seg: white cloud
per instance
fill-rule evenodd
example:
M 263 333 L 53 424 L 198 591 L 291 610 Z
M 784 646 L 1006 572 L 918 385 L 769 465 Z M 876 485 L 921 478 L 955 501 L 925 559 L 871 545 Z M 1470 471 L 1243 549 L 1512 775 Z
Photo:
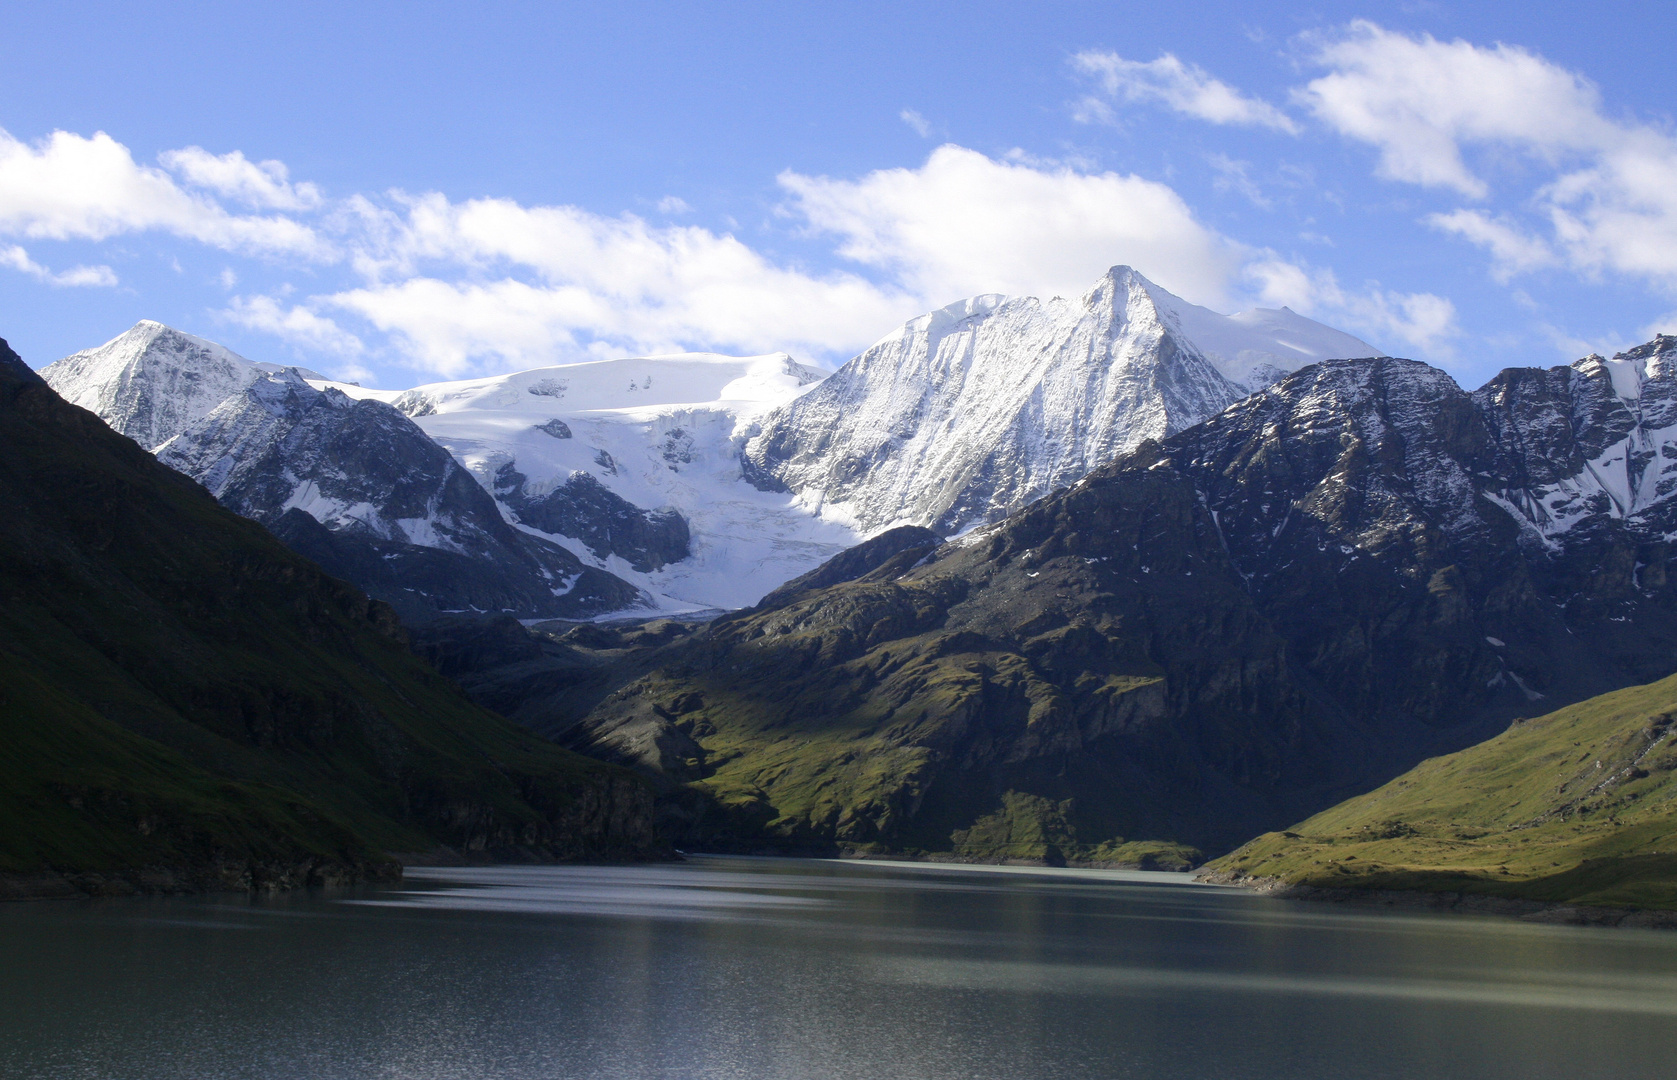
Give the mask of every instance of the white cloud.
M 1216 124 L 1265 127 L 1295 135 L 1299 129 L 1296 122 L 1273 104 L 1246 96 L 1196 65 L 1186 64 L 1169 52 L 1150 62 L 1128 61 L 1114 52 L 1084 51 L 1071 58 L 1074 70 L 1095 80 L 1104 97 L 1085 98 L 1075 111 L 1079 120 L 1112 120 L 1111 101 L 1158 103 L 1179 112 Z
M 1672 311 L 1664 314 L 1647 324 L 1638 334 L 1638 341 L 1647 341 L 1652 339 L 1655 335 L 1662 334 L 1670 335 L 1677 334 L 1677 311 Z
M 95 266 L 79 265 L 51 276 L 49 280 L 55 284 L 69 286 L 115 287 L 120 282 L 110 266 L 100 264 Z
M 394 211 L 361 205 L 369 239 L 357 262 L 369 283 L 319 301 L 357 314 L 400 340 L 415 363 L 442 374 L 465 374 L 486 357 L 529 366 L 578 358 L 597 348 L 620 353 L 703 347 L 767 351 L 783 349 L 828 355 L 865 345 L 882 330 L 920 311 L 921 300 L 894 287 L 875 285 L 853 274 L 812 275 L 776 265 L 734 237 L 693 226 L 654 226 L 633 215 L 607 217 L 566 206 L 526 207 L 509 200 L 474 200 L 458 204 L 434 194 L 400 198 Z
M 109 266 L 77 266 L 57 274 L 32 260 L 21 246 L 13 245 L 0 249 L 0 264 L 29 275 L 41 281 L 60 286 L 88 286 L 111 287 L 118 285 L 117 276 Z
M 1493 275 L 1498 281 L 1507 282 L 1515 274 L 1555 264 L 1557 259 L 1549 245 L 1540 238 L 1531 236 L 1504 220 L 1496 219 L 1477 210 L 1460 209 L 1448 214 L 1432 214 L 1425 219 L 1427 223 L 1440 230 L 1458 235 L 1488 250 L 1494 259 Z
M 1315 60 L 1333 70 L 1295 93 L 1296 100 L 1334 130 L 1380 148 L 1382 175 L 1418 184 L 1449 187 L 1477 199 L 1490 189 L 1462 160 L 1461 145 L 1470 142 L 1503 143 L 1547 155 L 1596 147 L 1612 126 L 1599 114 L 1599 94 L 1589 82 L 1519 47 L 1500 44 L 1485 49 L 1460 40 L 1444 43 L 1426 35 L 1411 37 L 1358 20 L 1340 37 L 1322 41 Z
M 946 145 L 935 150 L 921 168 L 878 170 L 853 181 L 785 172 L 778 179 L 792 198 L 786 211 L 806 220 L 813 230 L 839 237 L 841 256 L 887 273 L 927 304 L 939 305 L 982 292 L 1079 295 L 1113 264 L 1128 263 L 1168 289 L 1201 303 L 1221 303 L 1242 256 L 1238 247 L 1197 221 L 1185 202 L 1168 186 L 1132 175 L 1096 173 L 999 161 L 960 146 Z
M 1255 284 L 1262 304 L 1281 306 L 1340 325 L 1373 340 L 1396 339 L 1419 350 L 1425 357 L 1442 358 L 1450 355 L 1450 341 L 1459 335 L 1454 305 L 1449 299 L 1430 293 L 1402 293 L 1388 291 L 1373 283 L 1361 291 L 1343 289 L 1332 270 L 1313 270 L 1275 258 L 1253 262 L 1246 270 L 1246 277 Z
M 354 334 L 344 330 L 333 321 L 301 306 L 284 307 L 275 297 L 256 295 L 248 297 L 233 297 L 228 308 L 218 313 L 223 317 L 239 325 L 273 334 L 283 340 L 303 348 L 345 358 L 357 357 L 365 352 L 364 343 Z
M 685 200 L 676 196 L 666 196 L 659 200 L 656 206 L 658 212 L 669 215 L 676 215 L 688 213 L 692 208 Z
M 163 152 L 158 158 L 165 167 L 183 177 L 188 183 L 255 207 L 284 210 L 308 210 L 319 206 L 323 200 L 317 187 L 310 183 L 290 184 L 287 166 L 275 159 L 253 164 L 238 150 L 218 157 L 195 145 L 184 149 Z
M 1297 92 L 1297 99 L 1334 130 L 1380 149 L 1380 173 L 1395 180 L 1450 189 L 1476 200 L 1493 195 L 1493 184 L 1469 166 L 1463 150 L 1477 148 L 1512 153 L 1543 168 L 1545 180 L 1521 199 L 1536 219 L 1527 228 L 1471 210 L 1433 216 L 1429 222 L 1489 249 L 1501 277 L 1559 262 L 1586 276 L 1611 271 L 1638 276 L 1668 288 L 1677 288 L 1677 141 L 1666 128 L 1609 117 L 1593 83 L 1527 50 L 1502 44 L 1486 47 L 1393 33 L 1368 22 L 1356 22 L 1341 35 L 1320 43 L 1316 59 L 1332 70 Z
M 324 257 L 328 248 L 311 228 L 285 216 L 234 216 L 209 199 L 187 194 L 163 170 L 137 165 L 128 149 L 102 132 L 86 138 L 60 130 L 31 147 L 0 130 L 0 234 L 52 240 L 76 239 L 101 240 L 121 234 L 158 229 L 226 250 Z
M 899 118 L 922 138 L 928 138 L 931 133 L 931 126 L 928 120 L 916 110 L 910 109 L 904 109 L 899 113 Z

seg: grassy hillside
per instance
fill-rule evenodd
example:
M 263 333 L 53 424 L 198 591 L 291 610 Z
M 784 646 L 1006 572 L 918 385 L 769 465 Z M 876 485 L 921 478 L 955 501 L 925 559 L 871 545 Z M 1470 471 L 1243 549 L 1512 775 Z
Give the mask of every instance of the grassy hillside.
M 1604 694 L 1539 718 L 1517 722 L 1501 735 L 1466 750 L 1427 761 L 1382 787 L 1318 814 L 1284 832 L 1265 834 L 1208 866 L 1211 872 L 1235 877 L 1272 878 L 1291 885 L 1462 892 L 1554 902 L 1621 907 L 1677 909 L 1677 675 L 1658 682 Z
M 45 875 L 85 890 L 275 884 L 387 876 L 394 870 L 388 853 L 438 849 L 544 858 L 656 851 L 646 785 L 625 772 L 569 753 L 475 705 L 408 651 L 391 612 L 287 550 L 264 529 L 223 509 L 197 484 L 169 470 L 93 416 L 62 401 L 0 344 L 0 736 L 1 875 Z

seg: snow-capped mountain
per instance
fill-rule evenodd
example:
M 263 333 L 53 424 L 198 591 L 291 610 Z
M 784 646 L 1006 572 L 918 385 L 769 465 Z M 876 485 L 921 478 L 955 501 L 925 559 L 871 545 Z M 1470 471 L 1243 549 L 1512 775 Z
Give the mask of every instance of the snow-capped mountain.
M 930 526 L 947 533 L 988 522 L 1082 476 L 1149 438 L 1159 439 L 1197 423 L 1287 373 L 1323 359 L 1380 355 L 1373 346 L 1282 308 L 1223 316 L 1170 294 L 1128 267 L 1118 266 L 1079 299 L 980 296 L 915 319 L 858 356 L 815 389 L 767 416 L 745 452 L 751 475 L 763 487 L 792 491 L 809 510 L 868 534 L 902 523 Z
M 102 417 L 111 427 L 152 451 L 268 372 L 281 371 L 279 365 L 252 362 L 214 343 L 146 319 L 105 344 L 56 361 L 40 373 L 63 398 Z M 308 377 L 321 378 L 316 372 L 304 372 Z
M 570 551 L 653 594 L 660 609 L 673 611 L 744 606 L 861 539 L 852 529 L 804 513 L 787 494 L 761 490 L 742 481 L 741 447 L 758 417 L 818 383 L 827 374 L 780 354 L 741 358 L 709 354 L 683 354 L 570 364 L 481 379 L 424 385 L 398 393 L 340 386 L 350 396 L 379 397 L 403 411 L 477 477 L 520 530 L 570 547 Z

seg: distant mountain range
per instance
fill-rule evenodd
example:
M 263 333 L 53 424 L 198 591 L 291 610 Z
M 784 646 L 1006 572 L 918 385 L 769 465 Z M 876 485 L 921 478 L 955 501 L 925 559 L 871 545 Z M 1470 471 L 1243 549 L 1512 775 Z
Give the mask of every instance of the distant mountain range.
M 41 372 L 52 386 L 208 486 L 231 508 L 268 524 L 293 546 L 419 621 L 445 611 L 507 612 L 525 617 L 586 617 L 612 611 L 681 613 L 744 607 L 860 540 L 903 522 L 954 532 L 998 518 L 1139 444 L 1200 421 L 1277 376 L 1319 359 L 1377 353 L 1363 342 L 1282 309 L 1224 317 L 1177 298 L 1121 266 L 1079 300 L 980 297 L 913 321 L 830 376 L 781 354 L 744 358 L 691 354 L 575 364 L 399 391 L 376 391 L 246 361 L 218 345 L 144 322 L 110 343 L 58 361 Z M 469 475 L 488 501 L 461 483 Z

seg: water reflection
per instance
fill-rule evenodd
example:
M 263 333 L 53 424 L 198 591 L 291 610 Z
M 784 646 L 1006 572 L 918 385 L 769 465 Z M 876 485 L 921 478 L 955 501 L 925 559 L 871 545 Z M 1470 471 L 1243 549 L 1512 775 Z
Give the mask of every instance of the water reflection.
M 1547 926 L 1484 918 L 1340 911 L 1189 884 L 1180 875 L 698 858 L 680 865 L 413 870 L 402 889 L 233 901 L 226 898 L 0 906 L 0 1076 L 25 1078 L 300 1077 L 504 1078 L 1113 1077 L 1668 1077 L 1677 1054 L 1677 934 Z

